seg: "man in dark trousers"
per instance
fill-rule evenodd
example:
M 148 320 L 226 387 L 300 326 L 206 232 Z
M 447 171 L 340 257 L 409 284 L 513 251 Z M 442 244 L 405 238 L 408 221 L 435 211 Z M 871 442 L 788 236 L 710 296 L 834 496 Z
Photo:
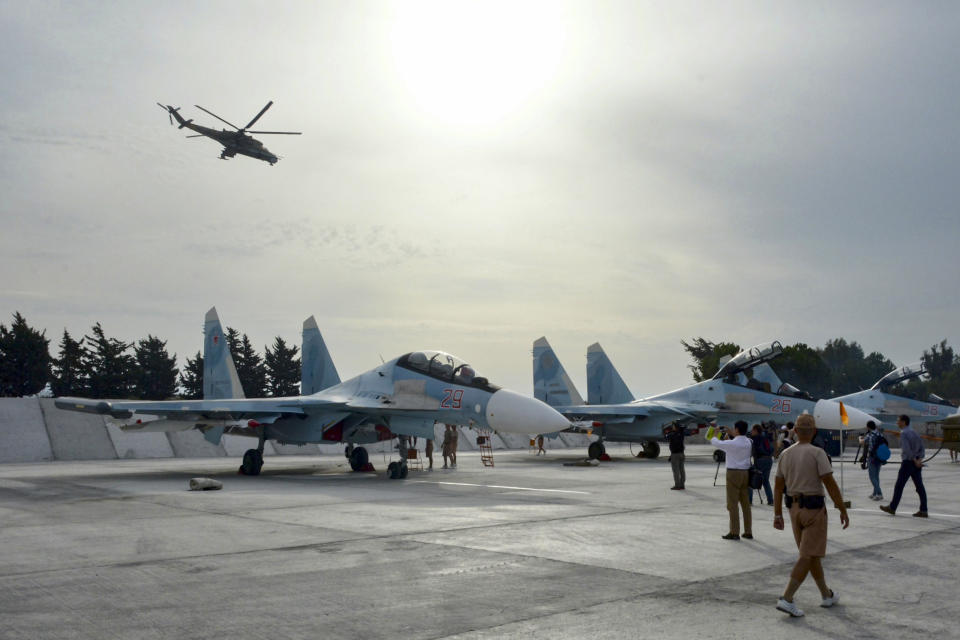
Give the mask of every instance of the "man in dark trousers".
M 792 570 L 788 584 L 776 607 L 794 618 L 805 614 L 793 601 L 793 597 L 809 572 L 813 575 L 822 597 L 821 607 L 831 607 L 838 602 L 838 595 L 827 586 L 821 561 L 826 552 L 828 516 L 824 498 L 824 488 L 840 512 L 840 519 L 844 530 L 849 526 L 849 519 L 840 490 L 832 474 L 832 468 L 825 451 L 810 444 L 817 430 L 814 417 L 804 413 L 798 418 L 795 431 L 798 442 L 780 454 L 774 492 L 774 529 L 784 530 L 782 504 L 785 493 L 793 532 L 799 551 L 799 557 Z
M 879 509 L 894 516 L 908 478 L 912 479 L 920 500 L 919 512 L 913 513 L 914 517 L 928 518 L 927 499 L 922 479 L 922 469 L 925 450 L 921 437 L 910 427 L 910 418 L 906 415 L 900 415 L 896 424 L 901 430 L 901 464 L 895 486 L 893 498 L 889 505 L 881 505 Z
M 763 479 L 762 487 L 765 492 L 767 504 L 772 504 L 773 500 L 773 494 L 770 482 L 770 475 L 772 468 L 773 460 L 772 456 L 773 452 L 773 447 L 771 439 L 764 429 L 759 425 L 754 425 L 751 432 L 751 439 L 753 442 L 753 450 L 754 466 L 761 472 Z M 753 492 L 751 489 L 750 494 L 750 500 L 752 505 Z
M 684 448 L 684 441 L 685 431 L 679 424 L 674 423 L 667 428 L 666 437 L 669 443 L 670 455 L 670 461 L 674 479 L 674 485 L 670 490 L 685 490 L 685 474 L 684 463 L 685 459 Z

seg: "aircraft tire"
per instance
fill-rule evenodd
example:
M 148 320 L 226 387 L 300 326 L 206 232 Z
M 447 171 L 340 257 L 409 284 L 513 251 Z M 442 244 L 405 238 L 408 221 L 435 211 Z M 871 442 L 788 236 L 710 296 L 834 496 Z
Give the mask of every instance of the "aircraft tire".
M 400 475 L 400 464 L 395 461 L 388 464 L 387 469 L 389 479 L 399 479 Z
M 355 447 L 352 451 L 349 457 L 350 465 L 353 471 L 360 471 L 368 464 L 369 458 L 367 450 L 363 447 Z
M 644 457 L 651 459 L 655 459 L 659 456 L 660 452 L 660 447 L 659 443 L 651 441 L 643 442 L 643 449 Z
M 244 454 L 240 471 L 245 475 L 255 476 L 260 474 L 263 464 L 263 458 L 259 451 L 255 449 L 249 449 Z
M 605 452 L 605 448 L 602 442 L 597 441 L 592 443 L 588 446 L 588 457 L 591 459 L 599 459 Z
M 718 449 L 713 452 L 713 459 L 718 463 L 724 462 L 726 457 L 725 452 Z
M 400 464 L 399 479 L 403 479 L 407 478 L 409 469 L 406 463 L 401 462 Z

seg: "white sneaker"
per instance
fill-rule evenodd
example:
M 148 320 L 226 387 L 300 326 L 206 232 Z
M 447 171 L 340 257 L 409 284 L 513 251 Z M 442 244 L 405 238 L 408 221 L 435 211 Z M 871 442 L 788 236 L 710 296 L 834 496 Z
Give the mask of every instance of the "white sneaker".
M 781 597 L 777 603 L 776 608 L 781 611 L 788 613 L 792 617 L 800 617 L 804 616 L 804 612 L 795 605 L 795 603 L 787 601 Z
M 824 608 L 829 608 L 836 604 L 839 600 L 838 594 L 835 591 L 831 590 L 831 596 L 822 599 L 820 606 Z

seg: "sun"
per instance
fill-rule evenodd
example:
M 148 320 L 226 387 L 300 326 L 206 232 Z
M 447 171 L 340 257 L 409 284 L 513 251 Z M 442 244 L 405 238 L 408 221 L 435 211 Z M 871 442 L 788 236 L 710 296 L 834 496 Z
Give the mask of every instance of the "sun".
M 412 106 L 421 116 L 438 124 L 461 126 L 493 125 L 535 103 L 555 83 L 561 64 L 565 37 L 559 4 L 530 2 L 435 2 L 402 3 L 397 7 L 391 32 L 392 55 L 397 77 Z

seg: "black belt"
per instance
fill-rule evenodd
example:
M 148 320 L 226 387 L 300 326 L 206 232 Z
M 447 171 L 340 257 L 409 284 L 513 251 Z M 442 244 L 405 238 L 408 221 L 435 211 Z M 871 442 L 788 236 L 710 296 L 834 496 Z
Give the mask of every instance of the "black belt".
M 786 494 L 785 499 L 785 504 L 789 509 L 796 502 L 799 507 L 802 508 L 817 510 L 825 507 L 825 497 L 821 495 L 810 495 L 806 496 L 802 495 L 795 497 Z

